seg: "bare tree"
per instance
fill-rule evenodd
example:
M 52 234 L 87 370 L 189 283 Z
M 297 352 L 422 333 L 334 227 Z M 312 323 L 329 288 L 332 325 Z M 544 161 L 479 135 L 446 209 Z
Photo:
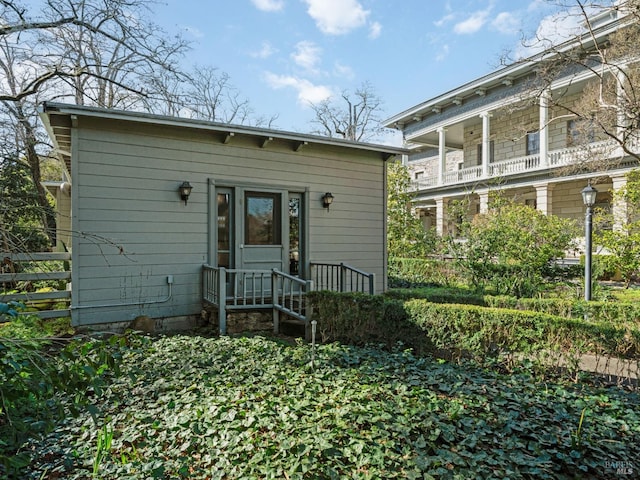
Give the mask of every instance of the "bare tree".
M 256 126 L 271 127 L 277 119 L 277 116 L 256 116 L 248 99 L 243 97 L 233 84 L 228 74 L 214 67 L 208 66 L 195 66 L 192 71 L 184 72 L 182 76 L 162 74 L 149 77 L 149 89 L 155 93 L 144 98 L 144 110 L 163 115 L 178 116 L 214 122 L 240 124 L 248 124 Z
M 547 50 L 527 93 L 530 102 L 536 101 L 551 90 L 551 85 L 559 79 L 570 78 L 576 74 L 589 74 L 590 78 L 582 87 L 579 98 L 571 94 L 575 87 L 575 81 L 568 82 L 564 90 L 556 90 L 547 98 L 555 116 L 548 121 L 553 122 L 564 117 L 571 121 L 572 126 L 570 134 L 572 143 L 583 147 L 583 162 L 579 162 L 573 167 L 584 168 L 580 163 L 593 162 L 596 156 L 604 157 L 597 149 L 591 151 L 594 140 L 609 140 L 626 154 L 639 160 L 637 131 L 640 126 L 640 59 L 637 53 L 637 46 L 640 41 L 640 0 L 622 0 L 602 3 L 579 0 L 548 0 L 566 14 L 575 16 L 584 27 L 583 33 L 575 38 L 575 45 L 569 49 L 565 43 L 549 47 L 552 39 L 536 38 Z M 602 24 L 617 16 L 621 28 L 606 35 L 602 33 Z
M 317 104 L 310 104 L 316 116 L 311 122 L 321 127 L 313 132 L 330 137 L 338 136 L 349 140 L 361 142 L 370 140 L 382 132 L 380 113 L 382 113 L 382 101 L 369 83 L 365 82 L 352 94 L 345 90 L 338 99 L 329 98 Z
M 215 68 L 196 66 L 190 77 L 188 89 L 189 104 L 192 118 L 206 120 L 241 124 L 246 123 L 252 112 L 248 100 L 241 97 L 239 93 L 231 83 L 229 75 Z
M 142 21 L 147 15 L 151 0 L 44 0 L 39 9 L 28 3 L 28 8 L 17 1 L 0 0 L 0 18 L 4 19 L 0 32 L 0 106 L 3 158 L 12 158 L 25 162 L 28 166 L 42 212 L 42 226 L 52 240 L 54 234 L 52 210 L 41 182 L 40 161 L 44 140 L 36 114 L 36 105 L 42 99 L 72 99 L 75 103 L 114 107 L 130 107 L 139 103 L 148 93 L 140 88 L 144 79 L 156 71 L 179 73 L 176 66 L 178 58 L 187 46 L 180 38 L 170 39 L 151 23 Z

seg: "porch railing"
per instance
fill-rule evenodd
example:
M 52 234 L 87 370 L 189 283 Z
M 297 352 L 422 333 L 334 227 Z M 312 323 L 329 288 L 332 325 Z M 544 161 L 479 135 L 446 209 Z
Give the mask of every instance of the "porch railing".
M 606 140 L 583 145 L 555 150 L 548 152 L 546 165 L 539 154 L 531 155 L 509 159 L 488 164 L 487 177 L 491 178 L 514 175 L 550 168 L 561 167 L 582 162 L 587 162 L 594 158 L 622 158 L 624 153 L 618 142 Z M 441 185 L 436 176 L 421 178 L 412 182 L 412 191 L 426 190 L 444 185 L 452 185 L 472 182 L 483 178 L 482 166 L 475 166 L 444 173 Z M 626 142 L 629 150 L 635 152 L 640 152 L 640 140 L 633 138 Z
M 365 272 L 343 263 L 311 263 L 311 279 L 313 280 L 316 290 L 328 290 L 342 292 L 361 292 L 368 293 L 373 295 L 375 291 L 375 274 Z
M 283 312 L 307 324 L 305 294 L 313 289 L 313 282 L 304 280 L 284 273 L 277 270 L 253 270 L 229 269 L 207 265 L 203 265 L 203 300 L 218 309 L 219 330 L 221 335 L 226 335 L 226 312 L 230 310 L 251 309 L 272 309 L 274 318 L 274 331 L 279 332 L 279 314 Z
M 279 328 L 280 312 L 284 313 L 306 324 L 308 316 L 306 309 L 306 298 L 305 294 L 313 290 L 314 286 L 313 281 L 307 281 L 274 269 L 272 272 L 272 300 L 273 308 L 274 332 L 279 333 Z
M 528 155 L 530 156 L 521 157 L 493 163 L 489 165 L 489 176 L 495 177 L 513 174 L 535 169 L 539 168 L 541 164 L 541 160 L 540 155 Z

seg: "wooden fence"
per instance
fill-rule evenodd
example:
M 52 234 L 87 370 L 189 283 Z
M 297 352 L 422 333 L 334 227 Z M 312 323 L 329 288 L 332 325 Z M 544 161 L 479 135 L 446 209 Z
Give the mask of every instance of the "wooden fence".
M 0 274 L 0 302 L 17 301 L 23 303 L 28 307 L 34 307 L 38 309 L 29 313 L 44 319 L 66 317 L 70 316 L 71 289 L 49 291 L 9 293 L 14 287 L 22 282 L 56 281 L 67 284 L 71 278 L 70 268 L 53 267 L 45 262 L 62 262 L 63 266 L 71 260 L 71 253 L 59 253 L 45 252 L 43 253 L 0 253 L 0 259 L 2 259 L 2 270 Z M 59 308 L 59 304 L 64 304 L 64 308 Z

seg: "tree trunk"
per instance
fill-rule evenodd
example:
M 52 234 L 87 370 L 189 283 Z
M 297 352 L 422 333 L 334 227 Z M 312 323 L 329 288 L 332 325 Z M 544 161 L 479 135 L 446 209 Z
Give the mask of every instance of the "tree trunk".
M 54 212 L 48 200 L 46 190 L 41 181 L 40 159 L 36 148 L 37 144 L 36 127 L 31 124 L 25 115 L 21 106 L 17 106 L 16 109 L 19 114 L 19 121 L 21 133 L 23 137 L 24 153 L 37 194 L 37 201 L 41 210 L 40 214 L 42 226 L 52 246 L 55 244 L 55 217 Z

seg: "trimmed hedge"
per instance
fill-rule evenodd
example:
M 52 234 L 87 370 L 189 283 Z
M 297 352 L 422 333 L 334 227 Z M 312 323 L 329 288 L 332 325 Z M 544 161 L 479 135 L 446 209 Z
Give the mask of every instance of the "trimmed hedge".
M 432 350 L 431 345 L 426 345 L 426 338 L 420 328 L 408 321 L 407 315 L 402 301 L 378 295 L 373 296 L 361 293 L 342 293 L 327 291 L 317 291 L 308 293 L 310 303 L 313 309 L 313 317 L 318 323 L 317 329 L 320 341 L 325 342 L 337 341 L 343 343 L 360 346 L 368 344 L 381 344 L 391 349 L 400 342 L 413 348 L 418 352 L 425 353 Z
M 566 318 L 585 319 L 596 322 L 609 323 L 617 325 L 631 325 L 640 326 L 640 304 L 623 302 L 610 301 L 604 302 L 548 298 L 541 298 L 537 299 L 529 298 L 518 299 L 514 297 L 500 296 L 485 296 L 484 301 L 486 306 L 498 308 L 508 308 L 520 310 L 526 310 L 545 313 Z
M 467 290 L 451 288 L 436 288 L 404 289 L 400 288 L 388 291 L 384 294 L 387 298 L 402 300 L 422 299 L 430 302 L 442 304 L 459 304 L 544 313 L 565 318 L 588 320 L 592 322 L 610 323 L 616 325 L 622 326 L 626 325 L 640 327 L 640 303 L 612 301 L 601 302 L 595 301 L 574 300 L 565 298 L 519 298 L 505 295 L 497 296 L 477 294 Z
M 433 288 L 409 289 L 400 288 L 386 291 L 383 295 L 389 298 L 405 301 L 415 299 L 423 299 L 435 303 L 462 304 L 466 304 L 482 306 L 486 306 L 486 296 L 466 290 L 453 288 Z M 516 297 L 507 297 L 515 299 Z
M 351 344 L 379 343 L 392 347 L 400 342 L 420 353 L 442 354 L 445 350 L 456 356 L 472 357 L 481 363 L 486 359 L 512 353 L 559 352 L 565 354 L 589 354 L 636 359 L 640 358 L 640 324 L 636 322 L 618 323 L 614 324 L 579 318 L 566 318 L 546 313 L 472 305 L 440 304 L 421 299 L 402 300 L 380 296 L 326 292 L 312 292 L 311 300 L 322 341 L 338 341 Z
M 412 300 L 404 303 L 409 320 L 418 325 L 432 344 L 441 349 L 452 349 L 470 354 L 478 359 L 506 353 L 530 353 L 543 351 L 586 353 L 626 358 L 640 358 L 640 328 L 566 318 L 537 312 L 481 307 L 469 305 L 434 304 L 423 300 Z

